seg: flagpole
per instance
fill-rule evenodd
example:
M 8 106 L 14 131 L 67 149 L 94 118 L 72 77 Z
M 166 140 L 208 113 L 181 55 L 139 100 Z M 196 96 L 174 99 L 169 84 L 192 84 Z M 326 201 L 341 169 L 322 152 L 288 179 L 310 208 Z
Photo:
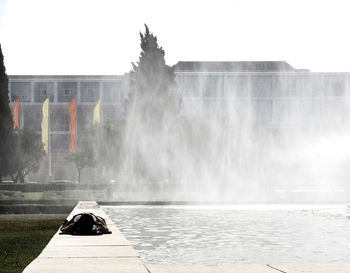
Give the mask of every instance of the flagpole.
M 23 105 L 24 99 L 23 101 L 23 96 L 20 96 L 20 100 L 19 101 L 21 104 L 21 121 L 20 125 L 21 124 L 20 128 L 23 129 L 24 125 L 24 118 L 23 109 Z
M 100 124 L 102 124 L 103 118 L 103 96 L 104 95 L 100 96 L 101 100 L 100 111 L 100 116 L 101 116 L 100 120 Z
M 76 124 L 75 129 L 75 146 L 77 150 L 77 146 L 78 132 L 78 100 L 76 96 L 76 109 L 75 107 L 76 113 L 75 112 L 76 117 L 75 115 L 76 121 L 75 119 Z
M 52 174 L 52 170 L 51 161 L 51 142 L 50 125 L 50 96 L 47 98 L 49 99 L 48 102 L 48 146 L 49 144 L 48 149 L 49 163 L 49 167 L 48 174 L 51 178 Z

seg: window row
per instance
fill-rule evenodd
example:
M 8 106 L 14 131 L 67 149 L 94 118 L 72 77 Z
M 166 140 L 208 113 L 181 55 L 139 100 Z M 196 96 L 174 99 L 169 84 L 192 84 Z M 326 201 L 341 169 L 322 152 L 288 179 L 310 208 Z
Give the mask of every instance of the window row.
M 62 112 L 58 112 L 54 113 L 50 113 L 50 131 L 69 131 L 69 118 L 68 113 Z M 24 117 L 24 121 L 23 125 L 26 127 L 30 127 L 35 130 L 37 131 L 41 131 L 41 129 L 42 113 L 38 111 L 39 112 L 27 112 L 25 116 Z
M 270 100 L 250 100 L 224 101 L 218 101 L 212 100 L 202 101 L 194 100 L 192 101 L 184 101 L 181 114 L 187 116 L 201 116 L 206 115 L 229 116 L 237 119 L 238 121 L 249 117 L 254 120 L 266 122 L 297 122 L 301 123 L 305 121 L 315 121 L 319 122 L 332 120 L 336 121 L 345 117 L 346 107 L 343 101 L 337 100 L 319 101 L 311 100 L 278 100 L 274 101 Z
M 36 109 L 31 109 L 30 105 L 29 107 L 19 109 L 19 120 L 20 124 L 26 127 L 30 127 L 37 131 L 41 131 L 42 112 L 41 107 L 36 107 Z M 60 107 L 60 109 L 53 107 L 50 113 L 50 131 L 69 132 L 69 115 L 66 107 Z M 79 106 L 77 110 L 77 129 L 81 130 L 87 126 L 92 125 L 93 117 L 93 105 L 85 105 L 83 106 Z M 112 105 L 105 105 L 101 110 L 101 117 L 105 123 L 112 122 L 120 117 L 121 113 L 121 109 Z M 22 124 L 22 119 L 25 121 Z
M 311 77 L 303 76 L 299 76 L 257 75 L 253 76 L 245 75 L 246 76 L 238 75 L 234 76 L 220 75 L 201 76 L 197 75 L 182 75 L 177 77 L 177 82 L 180 89 L 185 97 L 299 97 L 340 97 L 345 95 L 345 78 L 342 76 L 338 77 L 324 76 L 315 76 Z
M 103 102 L 118 102 L 122 100 L 125 92 L 123 82 L 103 82 L 102 84 Z M 57 82 L 57 102 L 70 102 L 72 98 L 77 97 L 78 93 L 78 82 Z M 81 82 L 80 89 L 80 102 L 96 102 L 100 97 L 100 82 Z M 32 102 L 31 93 L 31 82 L 11 82 L 10 95 L 11 93 L 11 102 L 19 98 L 24 102 Z M 46 98 L 50 97 L 50 102 L 54 102 L 54 91 L 55 89 L 54 82 L 34 82 L 34 102 L 43 102 Z

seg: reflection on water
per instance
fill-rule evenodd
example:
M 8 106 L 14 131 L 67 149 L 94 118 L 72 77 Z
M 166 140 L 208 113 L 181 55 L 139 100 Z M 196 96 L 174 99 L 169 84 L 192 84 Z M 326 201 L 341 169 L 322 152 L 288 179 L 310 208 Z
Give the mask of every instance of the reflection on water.
M 347 206 L 239 206 L 217 207 L 173 206 L 125 206 L 121 207 L 104 207 L 104 209 L 140 255 L 142 261 L 146 263 L 180 263 L 203 264 L 243 263 L 348 263 L 350 255 L 350 221 L 347 217 L 348 211 Z

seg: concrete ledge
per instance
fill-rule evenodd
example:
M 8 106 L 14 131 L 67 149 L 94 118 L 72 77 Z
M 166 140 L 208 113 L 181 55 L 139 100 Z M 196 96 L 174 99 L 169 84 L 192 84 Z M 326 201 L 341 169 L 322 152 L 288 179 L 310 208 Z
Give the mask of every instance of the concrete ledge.
M 90 212 L 103 217 L 106 221 L 108 226 L 113 234 L 106 234 L 98 236 L 83 236 L 59 235 L 59 231 L 55 234 L 38 258 L 28 265 L 23 272 L 28 273 L 34 273 L 77 272 L 106 272 L 135 273 L 149 273 L 141 262 L 137 253 L 122 234 L 99 206 L 96 202 L 86 201 L 84 202 L 79 202 L 67 218 L 70 219 L 75 215 L 82 212 Z
M 276 265 L 242 264 L 231 264 L 214 266 L 194 265 L 176 265 L 154 264 L 146 264 L 147 269 L 152 273 L 282 273 L 346 273 L 350 273 L 350 265 L 346 264 L 340 265 L 342 264 L 318 264 L 292 265 L 282 265 L 284 264 Z
M 98 272 L 107 273 L 111 272 L 126 273 L 280 273 L 346 273 L 350 273 L 350 265 L 346 264 L 342 265 L 338 264 L 303 264 L 305 265 L 287 264 L 266 265 L 262 264 L 232 264 L 213 266 L 198 265 L 162 264 L 148 264 L 144 265 L 139 258 L 137 253 L 119 230 L 96 202 L 86 201 L 80 201 L 67 218 L 70 219 L 75 215 L 82 212 L 91 212 L 106 219 L 108 227 L 112 230 L 112 234 L 106 234 L 99 236 L 83 236 L 61 235 L 57 232 L 39 256 L 25 268 L 24 273 L 56 273 L 69 272 L 94 273 Z
M 292 273 L 349 273 L 350 271 L 350 264 L 279 264 L 277 265 L 269 265 L 272 267 L 277 269 L 281 272 Z
M 265 265 L 243 264 L 217 265 L 217 266 L 193 265 L 176 265 L 150 264 L 146 264 L 147 269 L 152 273 L 277 273 L 279 272 Z
M 86 272 L 86 273 L 107 272 L 130 273 L 147 273 L 147 271 L 138 258 L 87 258 L 69 258 L 71 259 L 63 258 L 51 258 L 47 259 L 43 258 L 38 258 L 31 263 L 23 272 L 49 273 L 48 272 L 52 273 L 77 272 L 81 273 Z

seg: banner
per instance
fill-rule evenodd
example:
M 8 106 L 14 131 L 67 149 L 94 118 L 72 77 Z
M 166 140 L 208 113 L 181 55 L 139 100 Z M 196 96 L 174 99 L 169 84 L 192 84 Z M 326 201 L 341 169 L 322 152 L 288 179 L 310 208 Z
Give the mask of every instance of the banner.
M 76 150 L 76 98 L 73 98 L 70 103 L 68 107 L 69 119 L 69 124 L 70 140 L 70 144 L 69 151 L 71 152 L 75 152 Z
M 13 119 L 13 125 L 14 123 L 13 129 L 19 128 L 18 127 L 18 110 L 19 102 L 19 98 L 18 98 L 14 101 L 13 106 L 13 113 L 12 111 Z
M 93 125 L 95 125 L 95 124 L 100 122 L 100 107 L 101 99 L 99 99 L 94 108 L 93 113 Z
M 41 126 L 42 134 L 42 142 L 44 146 L 44 151 L 46 155 L 48 154 L 49 142 L 49 98 L 47 98 L 44 102 L 42 108 L 42 115 L 43 113 Z

